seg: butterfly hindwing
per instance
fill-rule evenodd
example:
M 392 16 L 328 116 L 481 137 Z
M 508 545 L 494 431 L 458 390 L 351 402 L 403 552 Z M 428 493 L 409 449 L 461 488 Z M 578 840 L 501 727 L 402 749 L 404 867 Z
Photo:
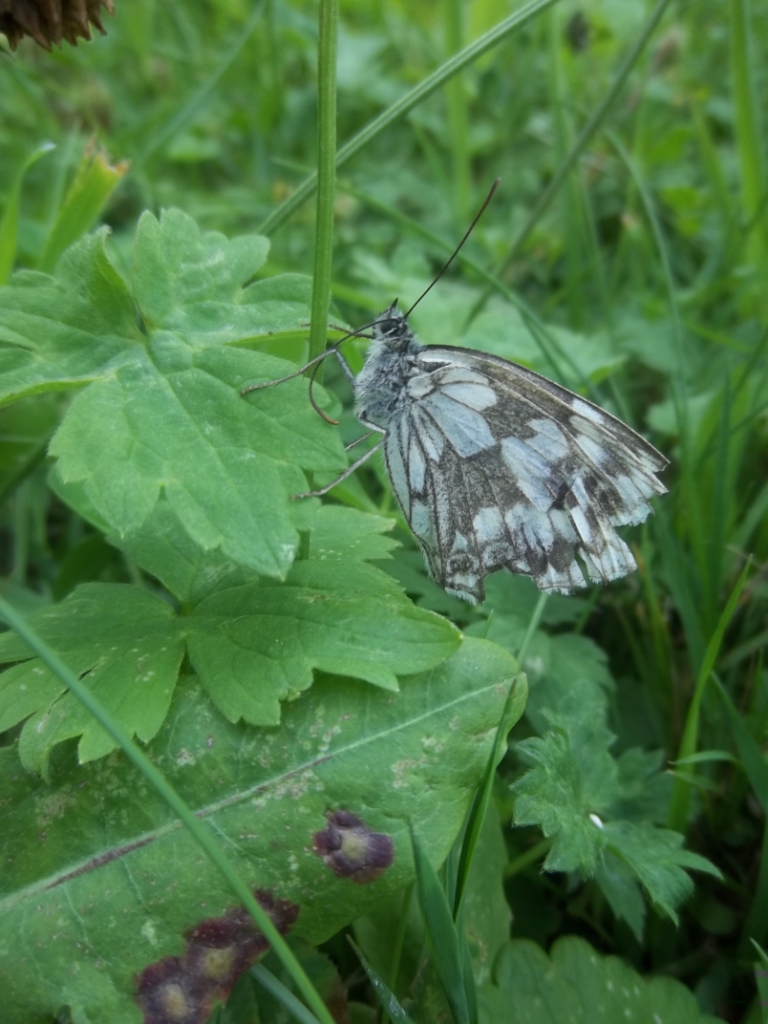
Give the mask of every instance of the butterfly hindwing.
M 635 568 L 633 556 L 616 531 L 616 526 L 644 521 L 651 509 L 647 499 L 666 490 L 654 474 L 666 466 L 666 459 L 624 423 L 590 403 L 529 370 L 493 356 L 469 350 L 434 346 L 417 350 L 397 413 L 389 419 L 385 450 L 388 469 L 401 508 L 424 553 L 430 575 L 448 591 L 473 602 L 484 599 L 483 578 L 501 568 L 532 577 L 540 589 L 569 592 L 585 585 L 588 579 L 607 581 L 627 574 Z

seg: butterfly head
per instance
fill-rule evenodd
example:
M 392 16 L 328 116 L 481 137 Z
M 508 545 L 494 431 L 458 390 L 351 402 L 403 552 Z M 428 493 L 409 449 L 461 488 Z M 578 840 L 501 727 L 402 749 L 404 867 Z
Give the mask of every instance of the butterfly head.
M 391 352 L 404 353 L 418 345 L 414 335 L 409 326 L 406 315 L 399 310 L 396 301 L 377 317 L 373 324 L 373 338 L 377 348 L 383 348 Z

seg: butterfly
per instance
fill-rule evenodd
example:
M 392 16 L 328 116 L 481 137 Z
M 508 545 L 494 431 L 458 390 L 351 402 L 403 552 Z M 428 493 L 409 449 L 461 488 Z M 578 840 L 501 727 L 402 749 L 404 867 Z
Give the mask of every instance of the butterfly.
M 494 355 L 458 347 L 421 345 L 395 302 L 372 323 L 372 341 L 362 370 L 356 377 L 335 345 L 308 365 L 335 354 L 354 391 L 357 418 L 380 438 L 333 483 L 295 498 L 324 495 L 382 448 L 393 490 L 403 514 L 422 551 L 430 576 L 449 593 L 473 603 L 484 601 L 484 579 L 501 568 L 530 577 L 540 590 L 570 593 L 594 581 L 609 582 L 635 570 L 635 559 L 615 528 L 643 522 L 652 511 L 649 498 L 667 492 L 657 475 L 669 461 L 641 436 L 611 414 L 535 372 Z

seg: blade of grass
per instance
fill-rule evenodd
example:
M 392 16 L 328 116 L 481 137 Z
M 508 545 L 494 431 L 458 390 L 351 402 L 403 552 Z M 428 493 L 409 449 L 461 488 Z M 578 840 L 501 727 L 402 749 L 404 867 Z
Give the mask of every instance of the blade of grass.
M 675 533 L 670 522 L 670 515 L 663 505 L 658 509 L 653 524 L 653 531 L 660 550 L 664 580 L 673 599 L 676 610 L 682 621 L 690 661 L 695 673 L 698 669 L 704 657 L 706 647 L 705 636 L 701 620 L 698 596 L 694 588 L 695 574 L 681 542 Z
M 392 947 L 392 956 L 389 968 L 388 985 L 390 991 L 394 992 L 397 985 L 398 978 L 407 929 L 409 910 L 413 894 L 414 883 L 410 883 L 403 892 L 401 911 L 396 934 Z
M 0 595 L 0 618 L 7 623 L 75 696 L 98 722 L 118 743 L 127 757 L 144 776 L 153 788 L 175 813 L 251 915 L 312 1009 L 323 1024 L 334 1024 L 332 1017 L 290 948 L 214 839 L 210 829 L 200 822 L 165 777 L 131 739 L 120 723 L 111 716 L 85 684 L 74 675 L 52 648 L 47 645 L 5 599 Z
M 695 690 L 689 708 L 677 760 L 687 758 L 695 754 L 698 743 L 700 711 L 705 690 L 715 664 L 725 632 L 736 610 L 737 605 L 751 568 L 751 560 L 744 567 L 736 583 L 709 642 L 698 676 Z M 679 778 L 675 780 L 668 818 L 668 827 L 679 832 L 685 832 L 690 802 L 690 785 Z
M 347 940 L 357 956 L 371 983 L 384 1011 L 390 1020 L 399 1024 L 415 1024 L 400 1004 L 395 995 L 368 961 L 362 952 L 349 935 L 347 935 Z
M 456 872 L 455 889 L 453 896 L 453 915 L 456 920 L 460 917 L 472 862 L 491 797 L 496 768 L 503 755 L 502 748 L 508 731 L 511 706 L 519 682 L 524 676 L 522 672 L 511 683 L 494 739 L 494 743 L 481 781 L 468 813 Z M 548 597 L 547 593 L 540 593 L 532 614 L 517 657 L 518 665 L 522 666 L 531 642 L 541 621 Z
M 733 736 L 742 766 L 764 814 L 768 816 L 768 766 L 759 745 L 752 736 L 742 716 L 734 705 L 727 691 L 717 675 L 713 673 L 713 678 L 729 717 Z M 756 887 L 750 908 L 744 922 L 739 949 L 741 957 L 747 957 L 750 941 L 765 942 L 768 935 L 768 817 L 766 817 Z
M 730 0 L 731 24 L 731 43 L 730 50 L 735 112 L 735 130 L 741 176 L 742 206 L 746 222 L 754 219 L 766 198 L 766 175 L 762 127 L 760 123 L 760 99 L 758 95 L 753 41 L 754 31 L 749 0 Z M 747 245 L 748 259 L 755 267 L 755 283 L 763 281 L 765 268 L 768 261 L 768 230 L 763 222 L 750 233 Z M 758 298 L 764 323 L 768 314 L 768 304 L 761 283 Z
M 653 670 L 645 674 L 646 684 L 656 693 L 660 706 L 669 709 L 673 694 L 672 675 L 673 653 L 668 622 L 662 610 L 662 603 L 656 574 L 652 571 L 650 561 L 651 549 L 648 525 L 643 527 L 642 544 L 642 557 L 638 559 L 641 581 L 649 614 L 648 619 L 654 656 Z M 671 737 L 666 736 L 667 743 Z M 668 722 L 669 717 L 668 712 L 666 716 Z
M 708 591 L 714 600 L 720 592 L 723 574 L 729 504 L 733 501 L 734 486 L 733 469 L 729 469 L 729 462 L 736 461 L 731 459 L 731 446 L 729 442 L 731 430 L 733 399 L 729 375 L 725 374 L 719 397 L 720 413 L 715 437 L 714 474 L 711 513 L 708 517 L 708 542 L 707 577 Z
M 328 310 L 330 302 L 334 221 L 336 135 L 336 92 L 339 9 L 338 0 L 321 0 L 319 18 L 318 65 L 318 184 L 315 225 L 315 246 L 313 270 L 308 358 L 312 360 L 325 350 L 327 343 Z M 301 532 L 298 556 L 303 561 L 310 556 L 310 532 Z M 322 361 L 313 372 L 313 376 L 322 384 L 323 366 Z M 308 478 L 311 489 L 312 480 Z
M 672 380 L 671 394 L 677 421 L 681 450 L 680 460 L 687 513 L 689 517 L 691 544 L 695 556 L 704 595 L 702 615 L 697 608 L 696 618 L 703 622 L 705 631 L 712 626 L 715 618 L 718 594 L 710 590 L 710 578 L 708 570 L 708 548 L 701 511 L 702 505 L 699 490 L 699 482 L 694 471 L 694 447 L 690 429 L 686 389 L 686 351 L 675 282 L 668 250 L 653 199 L 638 166 L 620 139 L 613 133 L 607 130 L 606 135 L 630 173 L 646 214 L 661 264 L 670 313 L 677 366 L 677 371 Z M 692 633 L 689 640 L 689 648 L 694 654 L 694 638 Z M 693 663 L 698 669 L 698 660 Z
M 299 1024 L 318 1024 L 318 1020 L 275 975 L 262 964 L 258 963 L 249 969 L 251 976 L 285 1008 Z
M 757 799 L 764 813 L 768 816 L 768 765 L 759 744 L 753 738 L 742 716 L 733 703 L 730 696 L 715 672 L 713 678 L 730 720 L 732 734 L 742 766 Z
M 23 162 L 10 189 L 2 219 L 0 221 L 0 286 L 4 285 L 8 280 L 14 267 L 18 243 L 18 232 L 21 192 L 22 183 L 27 170 L 41 158 L 54 149 L 55 145 L 49 141 L 38 146 Z
M 585 318 L 585 303 L 588 299 L 587 290 L 582 286 L 588 269 L 585 262 L 584 241 L 577 178 L 578 167 L 575 162 L 569 169 L 560 198 L 560 206 L 563 226 L 564 296 L 568 310 L 569 324 L 577 330 L 583 329 Z M 547 14 L 549 92 L 552 106 L 555 152 L 558 165 L 562 165 L 573 148 L 573 129 L 567 103 L 567 90 L 562 52 L 562 25 L 558 9 L 552 9 Z
M 464 959 L 460 946 L 460 939 L 447 898 L 436 872 L 423 850 L 413 829 L 411 835 L 418 897 L 425 925 L 425 930 L 432 953 L 433 964 L 439 978 L 456 1024 L 475 1024 L 470 1015 L 470 1004 L 465 987 Z
M 443 64 L 419 84 L 384 111 L 338 150 L 336 157 L 336 168 L 340 168 L 386 128 L 410 111 L 462 70 L 501 42 L 511 33 L 525 24 L 532 18 L 559 0 L 533 0 L 529 4 L 515 12 Z M 304 180 L 287 200 L 277 207 L 259 227 L 258 232 L 265 234 L 276 231 L 314 191 L 317 186 L 317 176 L 315 172 Z
M 122 162 L 115 165 L 110 164 L 106 154 L 101 149 L 94 151 L 94 144 L 89 144 L 86 148 L 73 180 L 46 241 L 44 249 L 38 261 L 38 269 L 44 272 L 51 272 L 64 251 L 91 228 L 114 190 L 128 170 L 128 162 Z
M 470 218 L 470 169 L 468 140 L 469 132 L 469 123 L 466 90 L 461 76 L 457 74 L 446 85 L 446 94 L 451 148 L 455 215 L 459 225 L 466 224 Z M 461 51 L 464 36 L 463 15 L 466 6 L 463 0 L 443 0 L 443 19 L 448 53 L 457 53 Z

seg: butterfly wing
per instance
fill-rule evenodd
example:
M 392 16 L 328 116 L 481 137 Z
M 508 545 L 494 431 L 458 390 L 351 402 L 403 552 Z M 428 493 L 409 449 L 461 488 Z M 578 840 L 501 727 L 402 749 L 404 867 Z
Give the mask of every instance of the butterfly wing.
M 501 568 L 531 576 L 541 590 L 570 592 L 586 585 L 587 579 L 608 581 L 628 574 L 637 564 L 615 527 L 643 521 L 652 510 L 648 499 L 667 490 L 655 475 L 668 461 L 639 435 L 609 413 L 530 370 L 485 353 L 435 346 L 420 350 L 399 415 L 390 419 L 385 446 L 386 460 L 396 497 L 421 547 L 431 576 L 449 592 L 474 602 L 484 600 L 483 578 Z

